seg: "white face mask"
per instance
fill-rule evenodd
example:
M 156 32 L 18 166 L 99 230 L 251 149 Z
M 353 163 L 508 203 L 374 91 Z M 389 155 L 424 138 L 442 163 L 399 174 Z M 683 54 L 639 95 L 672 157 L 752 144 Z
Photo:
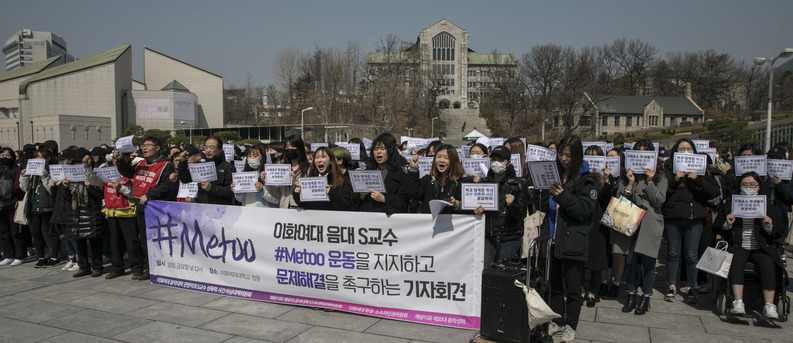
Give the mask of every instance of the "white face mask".
M 113 154 L 111 153 L 112 154 L 107 154 L 105 155 L 106 161 L 111 161 L 113 158 Z
M 468 158 L 481 158 L 484 156 L 476 154 L 472 154 L 468 156 L 470 157 Z
M 741 188 L 741 194 L 744 195 L 757 195 L 759 190 L 758 188 Z
M 258 169 L 261 163 L 261 159 L 247 159 L 247 164 L 253 169 Z
M 490 167 L 490 168 L 495 174 L 499 174 L 504 173 L 507 167 L 507 163 L 508 162 L 505 161 L 501 162 L 491 162 Z

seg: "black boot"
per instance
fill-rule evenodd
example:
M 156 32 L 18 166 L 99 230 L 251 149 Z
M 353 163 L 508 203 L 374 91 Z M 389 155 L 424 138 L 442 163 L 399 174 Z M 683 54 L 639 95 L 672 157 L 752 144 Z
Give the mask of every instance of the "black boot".
M 650 306 L 650 298 L 645 296 L 642 296 L 636 309 L 634 313 L 637 315 L 642 315 L 646 313 L 649 310 Z
M 627 313 L 633 311 L 637 306 L 636 299 L 637 295 L 634 293 L 632 294 L 628 294 L 627 302 L 626 303 L 622 309 L 622 312 Z
M 615 298 L 618 296 L 620 290 L 621 284 L 611 284 L 609 288 L 608 294 L 608 297 Z

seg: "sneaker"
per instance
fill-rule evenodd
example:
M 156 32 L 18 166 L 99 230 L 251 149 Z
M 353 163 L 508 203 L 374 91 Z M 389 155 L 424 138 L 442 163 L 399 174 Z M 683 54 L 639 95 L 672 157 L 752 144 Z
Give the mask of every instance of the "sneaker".
M 50 258 L 44 265 L 44 267 L 50 267 L 58 264 L 59 262 L 60 264 L 60 260 L 56 258 Z
M 684 303 L 692 304 L 696 304 L 698 302 L 698 298 L 697 293 L 694 289 L 695 288 L 691 287 L 686 294 L 684 301 Z
M 24 263 L 24 261 L 20 259 L 14 259 L 16 260 L 12 260 L 14 261 L 9 264 L 12 266 L 18 266 Z
M 60 270 L 67 271 L 72 267 L 75 262 L 71 260 L 68 260 L 66 264 Z
M 4 266 L 9 265 L 14 261 L 14 259 L 8 258 L 1 260 L 0 262 L 0 266 Z
M 80 268 L 77 262 L 74 262 L 72 266 L 67 270 L 69 271 L 78 271 Z
M 48 261 L 46 260 L 42 258 L 43 259 L 38 259 L 37 263 L 35 264 L 34 268 L 42 268 L 45 264 Z
M 777 307 L 773 304 L 765 304 L 763 310 L 763 316 L 770 319 L 778 319 L 779 317 L 777 310 Z
M 677 291 L 675 286 L 674 285 L 670 285 L 667 290 L 667 291 L 664 296 L 664 300 L 667 302 L 674 302 L 675 300 L 676 291 Z
M 562 342 L 564 342 L 571 343 L 575 341 L 575 330 L 574 330 L 568 325 L 566 325 L 563 330 L 561 341 Z
M 548 335 L 551 336 L 552 336 L 557 333 L 563 331 L 564 328 L 561 327 L 554 322 L 552 321 L 548 323 Z
M 744 304 L 742 300 L 733 300 L 732 305 L 731 314 L 736 315 L 745 315 L 745 309 Z

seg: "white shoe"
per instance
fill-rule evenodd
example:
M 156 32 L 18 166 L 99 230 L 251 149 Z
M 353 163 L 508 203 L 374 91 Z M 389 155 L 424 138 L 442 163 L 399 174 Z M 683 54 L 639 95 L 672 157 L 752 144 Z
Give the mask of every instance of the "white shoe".
M 557 333 L 562 331 L 563 329 L 562 327 L 558 326 L 555 322 L 551 321 L 548 325 L 548 335 L 551 336 L 552 336 Z
M 72 266 L 67 270 L 73 272 L 75 271 L 78 271 L 80 268 L 78 264 L 79 263 L 74 262 Z
M 71 260 L 68 260 L 66 264 L 62 267 L 62 271 L 67 271 L 76 263 Z
M 562 335 L 561 342 L 572 343 L 575 341 L 575 330 L 574 330 L 568 325 L 567 324 L 564 328 Z
M 732 306 L 731 313 L 735 315 L 745 315 L 745 308 L 744 304 L 742 300 L 735 300 L 732 302 Z
M 13 259 L 7 258 L 0 261 L 0 266 L 4 266 L 9 265 L 15 260 Z
M 778 319 L 779 317 L 777 310 L 777 307 L 773 304 L 765 304 L 763 310 L 763 316 L 770 319 Z
M 19 259 L 16 259 L 9 265 L 14 266 L 18 266 L 24 263 L 24 261 Z

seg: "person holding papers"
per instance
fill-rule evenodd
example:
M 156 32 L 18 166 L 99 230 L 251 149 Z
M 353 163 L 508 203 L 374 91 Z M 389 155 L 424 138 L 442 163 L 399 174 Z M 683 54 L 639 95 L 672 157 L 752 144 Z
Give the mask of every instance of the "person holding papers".
M 382 133 L 373 141 L 371 154 L 366 162 L 367 170 L 380 171 L 386 192 L 384 193 L 372 189 L 367 193 L 360 193 L 360 211 L 369 212 L 381 212 L 389 215 L 395 213 L 407 213 L 409 201 L 408 194 L 410 187 L 415 185 L 407 175 L 407 162 L 398 152 L 395 139 L 390 133 Z
M 788 214 L 791 210 L 791 206 L 793 206 L 793 183 L 789 180 L 782 180 L 779 176 L 769 175 L 767 179 L 771 190 L 769 197 L 773 206 L 779 214 L 779 224 L 782 234 L 778 241 L 779 253 L 783 263 L 786 264 L 786 257 L 783 245 L 784 239 L 789 235 L 789 227 Z M 786 150 L 782 147 L 774 147 L 768 152 L 767 157 L 770 160 L 787 160 Z
M 667 290 L 664 297 L 664 301 L 671 302 L 675 301 L 678 266 L 680 262 L 682 245 L 682 253 L 685 258 L 686 281 L 689 289 L 685 296 L 684 302 L 696 303 L 698 298 L 694 289 L 697 285 L 697 272 L 696 265 L 699 259 L 698 248 L 704 222 L 708 215 L 706 208 L 707 202 L 721 194 L 718 183 L 707 168 L 705 175 L 700 176 L 695 172 L 674 172 L 674 161 L 676 153 L 697 153 L 695 145 L 689 138 L 681 138 L 670 150 L 670 157 L 665 163 L 664 167 L 669 176 L 667 194 L 662 211 L 665 220 L 664 229 L 667 239 Z
M 234 193 L 235 198 L 242 206 L 265 207 L 275 207 L 275 205 L 265 200 L 264 196 L 266 192 L 263 179 L 260 177 L 254 185 L 257 191 L 253 193 Z M 265 156 L 266 152 L 264 144 L 259 143 L 248 148 L 245 155 L 246 157 L 246 163 L 244 169 L 241 171 L 248 172 L 254 171 L 260 174 L 263 172 L 266 159 Z M 232 182 L 231 187 L 232 193 L 234 190 L 234 185 Z
M 353 200 L 354 196 L 349 178 L 341 171 L 331 148 L 325 147 L 320 147 L 315 152 L 315 157 L 307 176 L 310 177 L 325 177 L 327 181 L 325 191 L 330 201 L 310 201 L 300 202 L 301 187 L 299 185 L 295 186 L 293 196 L 295 202 L 301 207 L 306 209 L 325 210 L 334 210 L 347 211 L 353 208 Z
M 410 195 L 412 199 L 421 201 L 420 213 L 431 214 L 430 205 L 430 200 L 443 200 L 451 203 L 439 213 L 444 214 L 456 213 L 460 206 L 461 196 L 461 188 L 460 184 L 463 180 L 464 172 L 456 150 L 452 145 L 444 144 L 437 148 L 429 174 L 421 178 L 417 187 L 413 187 L 413 191 Z M 407 178 L 418 178 L 418 154 L 410 160 L 411 166 Z
M 204 147 L 204 151 L 207 161 L 213 163 L 216 175 L 214 181 L 199 181 L 198 193 L 195 199 L 196 203 L 227 205 L 233 205 L 234 195 L 231 189 L 232 178 L 232 174 L 236 171 L 234 165 L 226 161 L 224 157 L 222 138 L 211 136 L 206 139 Z M 190 163 L 181 163 L 178 170 L 179 180 L 183 183 L 189 183 L 194 181 L 188 168 Z
M 50 179 L 48 171 L 49 166 L 53 159 L 52 151 L 47 148 L 42 146 L 34 154 L 34 158 L 44 160 L 44 167 L 41 171 L 41 175 L 26 175 L 26 169 L 23 169 L 20 175 L 20 188 L 24 190 L 28 195 L 28 214 L 29 226 L 34 246 L 39 256 L 36 268 L 53 266 L 59 263 L 60 241 L 59 231 L 50 229 L 50 224 L 54 203 L 54 197 L 50 189 Z M 45 242 L 49 241 L 49 259 L 44 254 Z
M 473 145 L 469 151 L 469 154 L 468 158 L 487 158 L 488 156 L 488 148 L 484 145 L 480 143 L 477 143 Z
M 612 230 L 608 227 L 601 224 L 599 220 L 594 220 L 589 236 L 589 249 L 588 258 L 585 267 L 591 271 L 590 276 L 590 281 L 585 298 L 587 307 L 594 307 L 595 303 L 599 301 L 598 295 L 600 291 L 601 283 L 608 269 L 608 261 L 610 235 Z M 598 199 L 594 213 L 594 218 L 598 218 L 602 217 L 613 195 L 615 188 L 615 181 L 610 169 L 605 166 L 599 170 L 591 170 L 595 178 L 598 194 Z M 585 156 L 601 156 L 605 157 L 601 147 L 597 145 L 591 145 L 585 151 Z M 619 289 L 619 280 L 615 288 Z
M 728 201 L 722 208 L 714 222 L 713 227 L 714 231 L 721 234 L 729 245 L 727 251 L 733 254 L 733 258 L 728 277 L 731 285 L 733 294 L 732 313 L 738 315 L 742 315 L 746 313 L 743 301 L 744 270 L 747 262 L 753 262 L 760 276 L 765 304 L 763 310 L 763 317 L 774 319 L 778 318 L 777 307 L 773 304 L 777 282 L 777 271 L 785 273 L 775 240 L 782 236 L 782 229 L 779 218 L 779 213 L 766 201 L 761 205 L 765 208 L 752 209 L 756 212 L 765 212 L 764 217 L 760 214 L 740 212 L 733 208 L 733 203 Z M 760 176 L 752 171 L 741 176 L 738 186 L 740 190 L 734 194 L 748 196 L 767 195 L 766 191 L 761 187 L 762 181 Z
M 131 179 L 122 177 L 121 182 L 115 181 L 104 184 L 104 201 L 105 207 L 102 211 L 107 218 L 110 235 L 110 247 L 112 271 L 106 275 L 104 279 L 111 279 L 125 275 L 124 253 L 127 253 L 132 274 L 142 274 L 145 268 L 142 264 L 143 259 L 142 255 L 140 238 L 137 233 L 136 213 L 134 205 L 134 199 Z
M 19 184 L 19 179 L 20 169 L 15 163 L 15 154 L 13 150 L 9 148 L 2 148 L 0 151 L 0 215 L 2 218 L 0 221 L 0 247 L 2 251 L 4 259 L 0 262 L 0 266 L 10 265 L 15 266 L 21 265 L 24 261 L 27 255 L 25 239 L 18 225 L 13 219 L 15 211 L 15 205 L 23 196 Z
M 633 311 L 637 315 L 644 315 L 650 309 L 650 299 L 653 293 L 656 270 L 655 266 L 664 230 L 664 220 L 661 210 L 666 199 L 668 182 L 662 170 L 645 169 L 640 175 L 629 169 L 619 177 L 617 188 L 617 195 L 622 196 L 646 211 L 638 230 L 630 237 L 621 234 L 614 231 L 615 245 L 623 245 L 618 249 L 627 251 L 627 275 L 626 280 L 628 299 L 621 311 L 627 313 Z M 634 146 L 633 150 L 653 151 L 654 147 L 651 141 L 641 138 Z M 641 282 L 642 296 L 637 300 L 637 273 L 641 273 Z M 624 238 L 629 242 L 626 246 L 621 243 Z
M 562 183 L 555 183 L 550 187 L 549 210 L 548 215 L 553 236 L 551 271 L 551 299 L 550 306 L 553 311 L 564 316 L 549 323 L 549 335 L 562 331 L 562 341 L 567 342 L 574 341 L 583 299 L 580 294 L 584 265 L 588 258 L 589 242 L 589 232 L 593 224 L 594 211 L 598 197 L 595 178 L 589 170 L 588 164 L 583 161 L 583 148 L 580 139 L 575 136 L 567 136 L 559 142 L 557 153 L 557 165 Z
M 490 153 L 490 169 L 485 179 L 479 180 L 478 176 L 473 177 L 475 182 L 492 183 L 498 184 L 498 212 L 487 212 L 485 227 L 485 257 L 484 264 L 487 268 L 491 263 L 502 260 L 509 260 L 515 258 L 520 250 L 522 243 L 523 229 L 524 231 L 523 221 L 526 216 L 529 202 L 525 181 L 515 175 L 515 171 L 510 160 L 511 152 L 506 146 L 498 146 Z M 479 215 L 485 213 L 484 207 L 480 206 L 474 210 L 474 214 Z
M 135 233 L 139 238 L 141 246 L 142 264 L 145 269 L 141 274 L 133 271 L 132 280 L 149 280 L 148 263 L 145 217 L 146 203 L 150 200 L 167 200 L 170 192 L 170 181 L 168 177 L 174 170 L 173 164 L 160 154 L 161 144 L 159 139 L 153 136 L 144 138 L 142 148 L 143 159 L 133 166 L 131 162 L 131 156 L 126 154 L 121 155 L 115 162 L 121 176 L 132 179 L 133 185 L 134 206 L 136 213 L 136 222 Z
M 293 199 L 292 194 L 294 189 L 294 182 L 298 179 L 307 175 L 310 165 L 306 156 L 306 146 L 301 136 L 291 135 L 286 140 L 283 146 L 283 162 L 291 166 L 292 179 L 293 184 L 288 186 L 275 186 L 265 185 L 267 195 L 265 199 L 281 208 L 295 208 L 299 206 Z M 266 176 L 266 172 L 262 177 L 263 180 Z M 275 163 L 280 163 L 275 160 L 272 161 Z

